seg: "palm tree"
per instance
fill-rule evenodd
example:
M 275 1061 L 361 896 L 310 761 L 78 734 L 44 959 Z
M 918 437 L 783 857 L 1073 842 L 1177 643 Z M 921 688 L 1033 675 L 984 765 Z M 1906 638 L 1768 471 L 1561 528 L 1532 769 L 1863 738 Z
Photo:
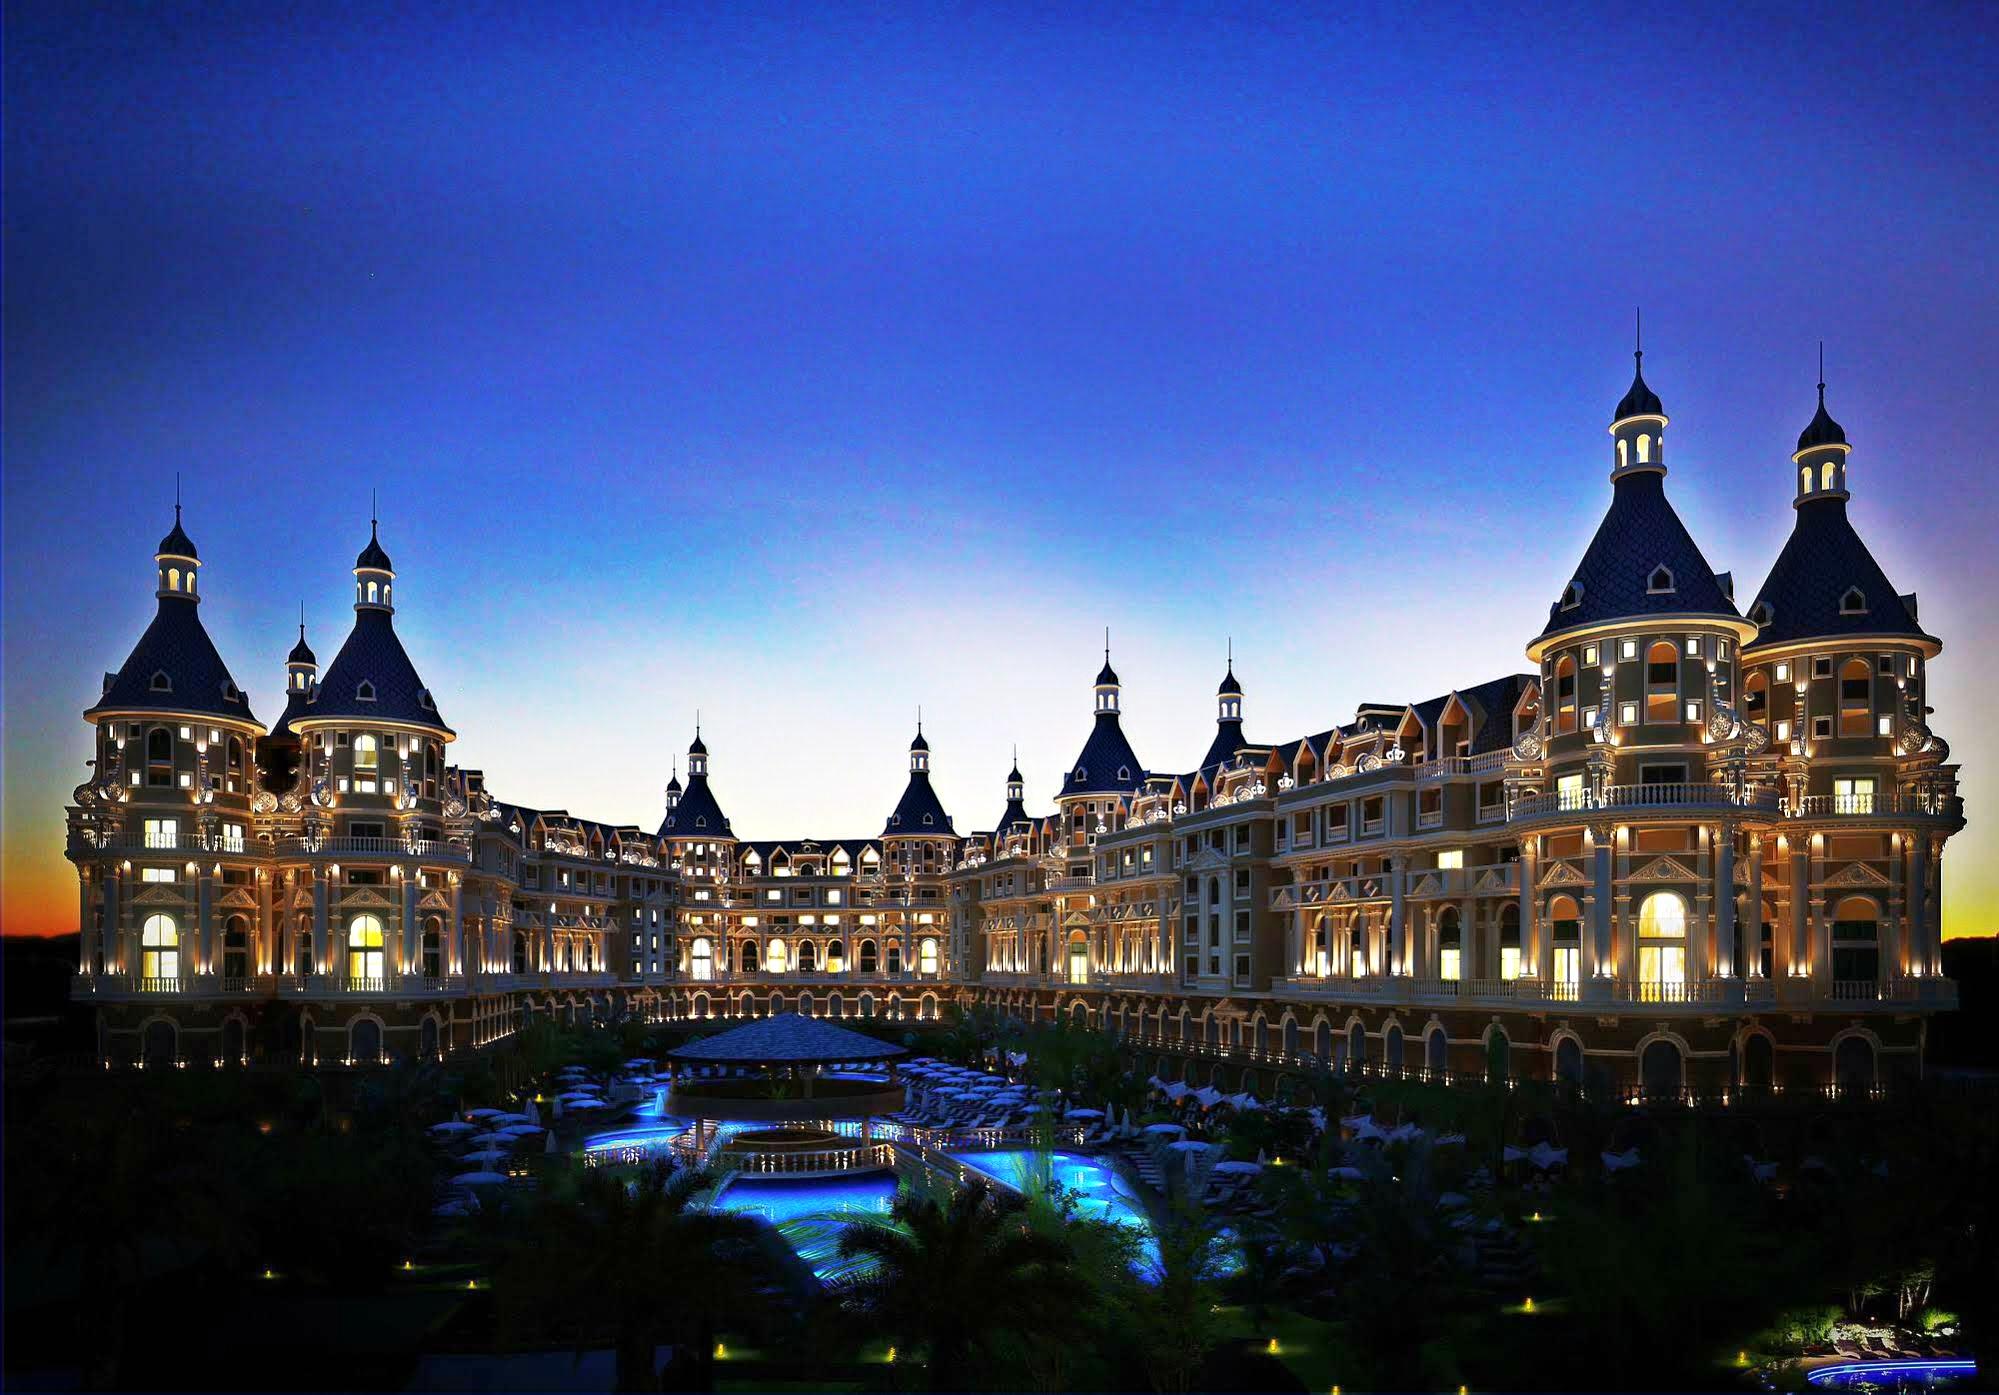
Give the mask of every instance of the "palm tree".
M 915 1192 L 898 1197 L 888 1222 L 856 1223 L 840 1240 L 843 1257 L 872 1259 L 874 1269 L 847 1291 L 849 1300 L 902 1349 L 926 1351 L 932 1390 L 966 1389 L 979 1361 L 1000 1352 L 1009 1333 L 1031 1331 L 1082 1297 L 1067 1263 L 1067 1247 L 1027 1225 L 1022 1202 L 976 1182 L 942 1201 Z
M 608 1330 L 616 1353 L 617 1388 L 622 1391 L 657 1389 L 653 1365 L 656 1348 L 671 1338 L 687 1343 L 699 1388 L 713 1388 L 712 1356 L 718 1324 L 728 1313 L 743 1310 L 758 1225 L 745 1215 L 708 1209 L 701 1200 L 717 1179 L 702 1170 L 673 1171 L 662 1163 L 629 1180 L 607 1169 L 586 1174 L 573 1201 L 550 1196 L 525 1229 L 525 1242 L 514 1249 L 498 1273 L 501 1311 L 510 1321 L 531 1327 L 538 1319 L 571 1336 L 579 1347 Z

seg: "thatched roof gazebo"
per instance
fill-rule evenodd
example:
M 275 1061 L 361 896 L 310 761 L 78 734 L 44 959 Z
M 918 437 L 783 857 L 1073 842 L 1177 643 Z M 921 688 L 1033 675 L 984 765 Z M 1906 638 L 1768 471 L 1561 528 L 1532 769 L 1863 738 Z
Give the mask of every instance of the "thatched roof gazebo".
M 792 1067 L 849 1063 L 881 1063 L 906 1054 L 904 1048 L 792 1011 L 753 1021 L 669 1052 L 675 1060 L 697 1065 Z
M 692 1147 L 707 1150 L 711 1139 L 720 1145 L 720 1162 L 752 1173 L 814 1175 L 893 1166 L 893 1145 L 875 1140 L 871 1120 L 903 1108 L 906 1093 L 893 1074 L 893 1062 L 905 1048 L 796 1013 L 785 1013 L 747 1023 L 668 1053 L 678 1065 L 667 1103 L 668 1112 L 695 1121 L 686 1138 Z M 889 1064 L 889 1076 L 822 1073 L 824 1067 Z M 860 1120 L 859 1142 L 838 1132 L 842 1123 Z M 736 1126 L 715 1132 L 710 1120 Z M 743 1124 L 768 1126 L 744 1130 Z

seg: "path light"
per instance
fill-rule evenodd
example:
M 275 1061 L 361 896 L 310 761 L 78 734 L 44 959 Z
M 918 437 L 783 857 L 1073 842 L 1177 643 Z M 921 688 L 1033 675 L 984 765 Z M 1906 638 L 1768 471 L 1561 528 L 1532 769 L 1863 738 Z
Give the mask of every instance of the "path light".
M 261 1278 L 267 1281 L 275 1280 L 276 1276 L 273 1270 L 266 1268 L 263 1272 Z
M 477 1279 L 468 1279 L 466 1287 L 468 1291 L 476 1291 L 478 1287 Z
M 1266 1350 L 1269 1355 L 1275 1356 L 1279 1355 L 1279 1343 L 1276 1337 L 1271 1337 L 1267 1344 Z
M 1530 1296 L 1525 1297 L 1523 1308 L 1524 1313 L 1531 1314 L 1535 1311 L 1533 1298 Z
M 406 1259 L 402 1266 L 403 1272 L 413 1272 L 414 1265 L 412 1260 Z
M 1749 1365 L 1746 1350 L 1744 1351 L 1738 1351 L 1736 1362 L 1737 1366 L 1745 1366 Z
M 725 1344 L 719 1340 L 714 1347 L 714 1359 L 719 1361 L 727 1359 L 727 1352 Z
M 892 1345 L 888 1347 L 885 1359 L 887 1364 L 894 1364 L 897 1359 L 897 1348 Z

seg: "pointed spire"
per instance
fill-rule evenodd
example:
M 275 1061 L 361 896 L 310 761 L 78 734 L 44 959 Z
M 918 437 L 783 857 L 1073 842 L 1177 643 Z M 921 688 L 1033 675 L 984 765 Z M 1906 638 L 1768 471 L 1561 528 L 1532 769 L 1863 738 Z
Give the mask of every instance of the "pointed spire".
M 1642 308 L 1635 312 L 1634 359 L 1634 378 L 1632 384 L 1614 410 L 1612 424 L 1637 416 L 1664 416 L 1663 405 L 1658 397 L 1645 382 L 1642 373 Z
M 1119 679 L 1110 662 L 1110 630 L 1106 625 L 1104 647 L 1104 664 L 1096 679 L 1096 687 L 1116 687 L 1119 683 Z
M 1817 384 L 1817 408 L 1812 420 L 1798 438 L 1794 458 L 1808 451 L 1826 447 L 1846 447 L 1848 443 L 1844 430 L 1828 413 L 1825 401 L 1824 344 L 1820 340 L 1819 353 L 1819 380 Z

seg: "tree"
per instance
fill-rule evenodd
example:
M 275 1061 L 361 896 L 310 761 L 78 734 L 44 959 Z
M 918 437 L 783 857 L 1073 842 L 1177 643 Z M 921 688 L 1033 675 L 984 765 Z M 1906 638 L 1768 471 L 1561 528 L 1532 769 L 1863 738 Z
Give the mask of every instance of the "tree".
M 898 1196 L 888 1222 L 855 1223 L 841 1238 L 840 1251 L 845 1258 L 865 1257 L 873 1262 L 872 1272 L 848 1289 L 848 1301 L 903 1351 L 927 1353 L 930 1388 L 949 1391 L 967 1388 L 980 1360 L 1003 1351 L 1008 1337 L 1032 1331 L 1082 1296 L 1066 1261 L 1067 1247 L 1028 1226 L 1021 1201 L 994 1193 L 985 1183 L 975 1182 L 944 1200 L 918 1194 Z
M 700 1200 L 716 1181 L 708 1172 L 673 1169 L 661 1162 L 629 1180 L 608 1169 L 586 1172 L 573 1199 L 550 1194 L 532 1215 L 498 1272 L 499 1311 L 510 1328 L 531 1331 L 542 1325 L 583 1345 L 607 1334 L 615 1349 L 618 1390 L 655 1390 L 654 1351 L 669 1339 L 686 1343 L 698 1388 L 712 1388 L 715 1335 L 724 1316 L 745 1306 L 758 1225 L 746 1216 L 707 1209 Z

